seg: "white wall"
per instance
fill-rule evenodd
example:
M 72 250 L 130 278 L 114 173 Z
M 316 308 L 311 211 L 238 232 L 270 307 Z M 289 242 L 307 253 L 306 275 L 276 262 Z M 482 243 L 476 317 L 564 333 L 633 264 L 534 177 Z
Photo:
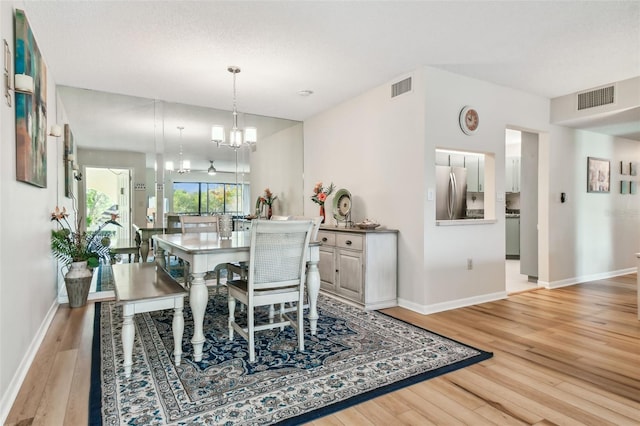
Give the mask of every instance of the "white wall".
M 354 199 L 354 221 L 374 217 L 386 227 L 399 230 L 399 303 L 420 312 L 431 312 L 505 296 L 504 260 L 505 254 L 504 191 L 505 129 L 509 127 L 548 131 L 549 100 L 532 95 L 427 67 L 413 72 L 413 92 L 390 99 L 390 84 L 406 76 L 378 87 L 305 121 L 305 188 L 309 196 L 316 181 L 333 182 L 350 190 Z M 435 226 L 435 202 L 427 200 L 427 190 L 435 187 L 435 147 L 495 154 L 496 173 L 490 173 L 502 201 L 495 203 L 496 194 L 485 194 L 485 200 L 496 204 L 497 221 L 483 225 Z M 467 136 L 459 129 L 458 114 L 464 105 L 472 105 L 478 109 L 480 116 L 480 129 L 474 136 Z M 306 198 L 305 209 L 315 213 L 317 206 Z M 467 271 L 467 261 L 471 257 L 475 267 Z
M 349 189 L 354 197 L 353 212 L 355 222 L 367 217 L 376 219 L 386 227 L 399 230 L 399 304 L 419 312 L 428 313 L 505 297 L 505 128 L 518 129 L 539 134 L 538 217 L 539 241 L 539 279 L 542 284 L 552 287 L 635 271 L 634 253 L 640 252 L 640 195 L 619 195 L 619 161 L 640 161 L 640 148 L 637 142 L 549 125 L 550 100 L 519 91 L 427 67 L 413 72 L 413 92 L 390 99 L 390 84 L 405 77 L 401 76 L 305 121 L 305 214 L 315 214 L 318 207 L 308 199 L 317 180 Z M 488 170 L 486 188 L 493 182 L 495 190 L 484 193 L 485 209 L 495 208 L 497 221 L 480 225 L 435 226 L 435 203 L 426 198 L 428 190 L 435 187 L 435 147 L 494 154 L 488 164 L 495 163 L 494 173 Z M 607 195 L 586 193 L 586 156 L 612 159 L 612 193 Z M 458 114 L 464 105 L 473 105 L 480 113 L 480 128 L 474 136 L 467 136 L 459 129 Z M 560 205 L 560 192 L 568 192 L 569 202 Z M 331 218 L 331 196 L 327 202 L 327 216 Z M 467 259 L 473 259 L 473 270 L 467 270 Z
M 492 201 L 487 198 L 493 195 L 497 221 L 490 224 L 435 227 L 435 211 L 433 202 L 426 203 L 424 243 L 425 247 L 424 270 L 426 288 L 423 311 L 430 312 L 501 297 L 505 290 L 505 226 L 504 217 L 505 169 L 505 131 L 506 127 L 529 129 L 540 132 L 548 131 L 549 100 L 504 87 L 434 69 L 427 68 L 427 86 L 425 94 L 427 104 L 426 123 L 426 162 L 426 187 L 435 187 L 435 177 L 433 153 L 436 146 L 460 150 L 479 151 L 495 154 L 495 192 L 491 194 L 489 184 L 485 183 L 485 210 Z M 465 135 L 459 128 L 458 117 L 460 110 L 466 105 L 472 105 L 479 111 L 480 125 L 476 134 L 472 136 Z M 473 270 L 467 270 L 467 259 L 473 259 Z
M 422 305 L 425 299 L 423 260 L 425 243 L 423 235 L 426 196 L 425 183 L 425 72 L 417 69 L 412 75 L 413 91 L 390 100 L 390 84 L 382 85 L 304 122 L 304 165 L 305 215 L 318 215 L 319 207 L 310 200 L 315 182 L 322 181 L 324 185 L 335 184 L 337 189 L 344 188 L 352 193 L 352 221 L 359 222 L 366 218 L 374 219 L 386 228 L 399 230 L 398 250 L 399 254 L 399 295 L 406 300 L 413 300 Z M 334 225 L 332 205 L 333 199 L 332 194 L 326 202 L 327 225 Z
M 278 198 L 273 205 L 273 215 L 301 215 L 303 211 L 303 158 L 304 154 L 303 137 L 303 124 L 299 123 L 276 133 L 266 138 L 259 140 L 256 151 L 251 153 L 250 161 L 251 173 L 251 212 L 252 214 L 257 197 L 264 193 L 265 188 L 269 188 Z
M 56 298 L 57 266 L 50 253 L 50 230 L 55 228 L 50 221 L 50 215 L 56 205 L 66 203 L 63 193 L 65 187 L 57 182 L 63 182 L 62 151 L 62 138 L 47 137 L 47 188 L 39 188 L 16 180 L 15 109 L 6 105 L 3 97 L 0 107 L 0 132 L 2 139 L 0 146 L 0 422 L 3 423 L 23 379 L 57 306 Z M 14 55 L 13 11 L 14 3 L 2 1 L 0 5 L 0 31 Z M 48 75 L 47 112 L 47 127 L 56 122 L 57 110 L 54 77 L 49 71 Z
M 555 166 L 550 168 L 550 179 L 553 183 L 549 201 L 550 241 L 549 264 L 550 288 L 605 276 L 615 273 L 631 272 L 635 265 L 635 253 L 640 252 L 640 194 L 622 196 L 619 185 L 621 179 L 640 181 L 640 176 L 620 176 L 619 161 L 634 161 L 640 163 L 640 143 L 595 133 L 554 126 L 551 135 L 553 141 L 550 154 Z M 611 160 L 611 193 L 587 193 L 587 157 L 596 157 Z M 568 202 L 560 203 L 560 192 L 567 192 Z

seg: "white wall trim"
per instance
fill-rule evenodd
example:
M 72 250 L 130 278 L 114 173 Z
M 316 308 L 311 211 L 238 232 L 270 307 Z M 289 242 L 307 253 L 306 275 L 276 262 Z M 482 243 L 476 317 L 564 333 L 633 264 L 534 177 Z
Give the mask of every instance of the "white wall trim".
M 638 269 L 637 266 L 633 268 L 628 268 L 615 271 L 611 271 L 600 273 L 580 276 L 556 281 L 552 281 L 548 283 L 539 283 L 539 285 L 544 285 L 545 288 L 550 289 L 554 289 L 582 283 L 592 281 L 600 280 L 635 273 L 637 273 Z
M 115 299 L 115 292 L 111 290 L 107 291 L 102 291 L 98 292 L 94 291 L 88 294 L 87 301 L 92 301 L 111 300 Z M 58 294 L 58 304 L 63 304 L 68 303 L 68 296 L 65 294 Z
M 507 298 L 508 296 L 506 291 L 499 292 L 450 301 L 431 305 L 420 305 L 408 300 L 398 298 L 398 306 L 426 315 L 449 310 L 476 305 L 503 299 Z
M 54 300 L 23 358 L 0 402 L 0 423 L 5 425 L 6 419 L 18 393 L 45 336 L 49 327 L 52 322 L 59 305 L 57 301 Z

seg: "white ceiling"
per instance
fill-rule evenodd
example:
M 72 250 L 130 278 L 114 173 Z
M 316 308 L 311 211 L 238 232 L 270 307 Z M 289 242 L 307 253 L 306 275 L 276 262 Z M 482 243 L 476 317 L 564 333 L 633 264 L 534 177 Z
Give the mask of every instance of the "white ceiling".
M 25 1 L 15 7 L 24 9 L 49 70 L 58 84 L 228 110 L 232 107 L 232 77 L 226 66 L 237 65 L 243 69 L 237 77 L 238 110 L 249 113 L 301 121 L 359 94 L 425 65 L 436 67 L 546 97 L 553 98 L 640 75 L 640 1 L 537 1 L 258 1 Z M 299 96 L 299 90 L 313 90 L 312 96 Z

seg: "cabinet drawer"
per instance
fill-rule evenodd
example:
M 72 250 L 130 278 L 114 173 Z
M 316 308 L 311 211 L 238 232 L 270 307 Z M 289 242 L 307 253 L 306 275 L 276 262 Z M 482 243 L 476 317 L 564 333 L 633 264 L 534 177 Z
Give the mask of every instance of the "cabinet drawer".
M 336 234 L 336 240 L 335 245 L 338 247 L 351 249 L 356 250 L 362 250 L 363 246 L 363 238 L 361 235 L 353 234 Z
M 323 245 L 328 246 L 335 246 L 336 244 L 336 237 L 335 233 L 323 231 L 322 230 L 318 232 L 318 241 L 322 242 Z

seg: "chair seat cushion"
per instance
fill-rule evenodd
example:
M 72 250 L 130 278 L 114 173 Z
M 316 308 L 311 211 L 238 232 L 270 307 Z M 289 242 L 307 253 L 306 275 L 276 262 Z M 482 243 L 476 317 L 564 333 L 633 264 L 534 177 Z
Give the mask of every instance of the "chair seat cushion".
M 254 293 L 257 296 L 266 295 L 270 295 L 284 293 L 290 293 L 296 290 L 297 286 L 291 286 L 287 287 L 283 287 L 275 289 L 255 290 Z M 246 294 L 248 291 L 248 284 L 246 280 L 235 280 L 226 282 L 230 292 L 233 290 L 238 290 L 241 292 Z

